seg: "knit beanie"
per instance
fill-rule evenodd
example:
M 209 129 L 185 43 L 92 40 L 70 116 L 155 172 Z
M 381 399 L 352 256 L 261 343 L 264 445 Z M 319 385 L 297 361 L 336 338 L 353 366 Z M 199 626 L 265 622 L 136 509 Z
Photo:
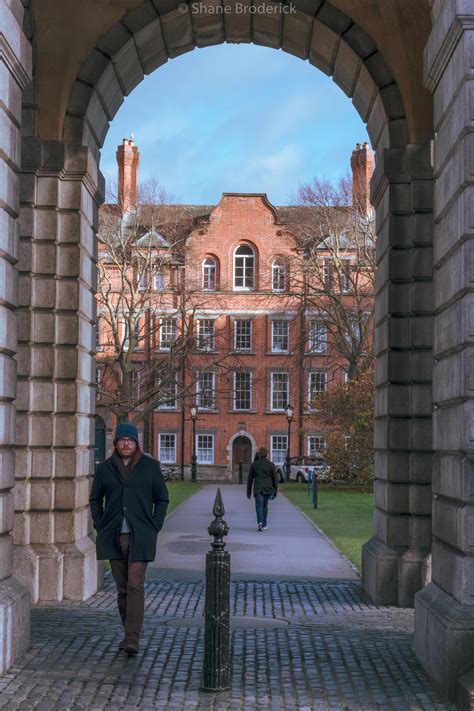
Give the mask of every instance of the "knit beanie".
M 117 426 L 115 433 L 114 442 L 114 446 L 120 438 L 125 437 L 135 440 L 139 445 L 139 432 L 137 427 L 131 423 L 127 422 L 126 423 L 122 423 Z

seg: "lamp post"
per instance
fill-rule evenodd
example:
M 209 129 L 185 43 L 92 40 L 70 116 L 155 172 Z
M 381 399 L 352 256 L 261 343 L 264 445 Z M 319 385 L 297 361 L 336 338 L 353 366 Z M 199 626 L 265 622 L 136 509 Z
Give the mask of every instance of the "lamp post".
M 293 416 L 293 407 L 288 403 L 285 409 L 288 423 L 287 446 L 287 452 L 285 464 L 285 483 L 288 483 L 290 479 L 291 466 L 290 461 L 290 447 L 291 427 L 291 423 Z
M 196 446 L 195 429 L 195 425 L 197 417 L 197 409 L 196 405 L 190 405 L 190 414 L 192 422 L 192 449 L 191 472 L 191 480 L 195 483 L 197 476 L 197 465 Z
M 246 428 L 245 430 L 245 425 L 242 421 L 239 425 L 239 460 L 238 464 L 239 470 L 239 484 L 243 484 L 243 438 L 245 434 Z

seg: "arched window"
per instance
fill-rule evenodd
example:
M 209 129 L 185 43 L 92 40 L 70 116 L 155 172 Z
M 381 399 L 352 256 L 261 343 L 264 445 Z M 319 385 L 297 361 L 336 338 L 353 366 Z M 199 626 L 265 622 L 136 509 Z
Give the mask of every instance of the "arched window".
M 217 287 L 217 267 L 215 259 L 209 257 L 204 260 L 202 264 L 202 287 L 204 290 L 215 291 Z
M 255 288 L 255 257 L 253 249 L 247 245 L 241 245 L 235 250 L 234 257 L 234 289 L 250 290 Z
M 284 263 L 279 260 L 275 260 L 272 265 L 272 290 L 278 292 L 282 292 L 286 291 L 286 268 Z

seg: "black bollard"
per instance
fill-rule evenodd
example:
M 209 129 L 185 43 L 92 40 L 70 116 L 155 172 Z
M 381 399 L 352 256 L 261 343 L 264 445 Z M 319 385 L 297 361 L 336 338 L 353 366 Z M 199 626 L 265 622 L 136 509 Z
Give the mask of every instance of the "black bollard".
M 215 692 L 230 689 L 230 639 L 229 635 L 230 615 L 230 555 L 225 549 L 223 538 L 229 533 L 229 528 L 223 517 L 225 511 L 220 490 L 218 488 L 213 508 L 214 519 L 208 529 L 209 534 L 214 537 L 210 551 L 206 556 L 205 632 L 204 649 L 203 691 Z
M 313 475 L 313 508 L 316 509 L 318 508 L 318 478 L 316 472 L 314 472 Z
M 239 461 L 239 484 L 241 485 L 243 482 L 243 462 L 241 461 Z

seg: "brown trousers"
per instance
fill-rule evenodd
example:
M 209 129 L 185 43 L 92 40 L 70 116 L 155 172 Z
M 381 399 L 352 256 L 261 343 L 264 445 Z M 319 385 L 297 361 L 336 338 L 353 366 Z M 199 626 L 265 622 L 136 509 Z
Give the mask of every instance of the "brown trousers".
M 118 609 L 125 631 L 125 637 L 127 641 L 138 645 L 144 617 L 144 584 L 147 565 L 146 561 L 129 562 L 129 554 L 130 534 L 120 534 L 120 541 L 122 552 L 122 560 L 110 560 L 112 574 L 116 584 Z

